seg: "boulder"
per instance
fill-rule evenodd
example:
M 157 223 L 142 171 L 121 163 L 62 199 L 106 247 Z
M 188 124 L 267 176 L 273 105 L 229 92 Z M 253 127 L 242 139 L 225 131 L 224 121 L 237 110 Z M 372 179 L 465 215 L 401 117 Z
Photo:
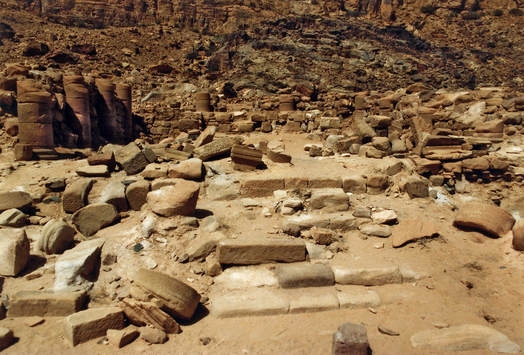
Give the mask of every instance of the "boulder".
M 411 219 L 409 220 L 402 220 L 395 228 L 393 232 L 392 243 L 393 247 L 399 247 L 411 241 L 414 241 L 423 238 L 429 238 L 434 237 L 438 235 L 438 228 L 432 223 L 428 221 L 424 221 L 420 220 Z
M 25 267 L 29 258 L 30 252 L 30 243 L 27 237 L 25 230 L 21 229 L 0 229 L 0 275 L 7 276 L 15 276 L 22 271 Z
M 82 208 L 75 212 L 72 217 L 73 223 L 76 227 L 84 236 L 89 237 L 95 234 L 99 230 L 111 224 L 116 221 L 119 215 L 115 206 L 105 203 L 95 203 Z
M 5 226 L 9 227 L 20 228 L 24 226 L 27 220 L 28 216 L 19 210 L 14 208 L 5 211 L 0 214 L 0 226 Z
M 191 318 L 200 300 L 200 296 L 194 289 L 182 282 L 165 274 L 141 268 L 138 272 L 131 287 L 130 292 L 133 298 L 140 301 L 147 302 L 154 300 L 155 304 L 162 310 L 176 319 L 187 320 Z
M 124 322 L 123 311 L 117 307 L 102 307 L 98 308 L 93 308 L 78 312 L 68 316 L 63 320 L 64 334 L 66 339 L 74 346 L 99 337 L 105 336 L 109 329 L 122 329 L 124 326 Z
M 24 210 L 32 206 L 33 201 L 30 194 L 26 192 L 20 191 L 12 191 L 10 192 L 0 192 L 0 213 L 13 208 L 17 209 Z
M 101 193 L 98 203 L 104 203 L 114 205 L 118 212 L 126 211 L 128 209 L 126 197 L 126 189 L 125 185 L 118 181 L 114 181 L 108 183 L 104 188 Z
M 129 184 L 125 192 L 125 193 L 129 207 L 133 210 L 140 211 L 143 205 L 147 203 L 147 195 L 150 190 L 150 183 L 145 180 L 139 180 Z
M 510 231 L 515 223 L 514 217 L 506 211 L 500 207 L 481 203 L 472 202 L 466 204 L 461 207 L 455 217 L 453 224 L 455 226 L 477 229 L 479 229 L 496 237 L 503 237 Z
M 177 215 L 190 215 L 195 211 L 197 203 L 200 186 L 198 183 L 181 179 L 173 186 L 167 186 L 163 187 L 158 190 L 152 191 L 147 194 L 147 202 L 153 211 L 157 214 L 165 217 L 169 217 Z
M 102 247 L 105 241 L 104 239 L 95 239 L 86 241 L 80 243 L 72 249 L 65 251 L 57 260 L 55 264 L 55 282 L 54 287 L 55 291 L 67 290 L 71 286 L 77 287 L 85 284 L 89 286 L 92 274 L 96 267 L 100 265 L 100 256 Z
M 168 167 L 168 178 L 180 178 L 184 179 L 197 180 L 202 177 L 202 160 L 196 158 L 192 158 L 187 160 L 179 162 L 178 164 L 170 164 Z
M 48 254 L 61 254 L 68 248 L 73 241 L 76 234 L 75 229 L 65 222 L 56 219 L 52 219 L 43 227 L 38 245 L 38 248 Z
M 87 198 L 90 190 L 94 183 L 94 179 L 80 179 L 73 182 L 67 186 L 63 194 L 62 201 L 64 212 L 69 213 L 73 213 L 87 205 Z

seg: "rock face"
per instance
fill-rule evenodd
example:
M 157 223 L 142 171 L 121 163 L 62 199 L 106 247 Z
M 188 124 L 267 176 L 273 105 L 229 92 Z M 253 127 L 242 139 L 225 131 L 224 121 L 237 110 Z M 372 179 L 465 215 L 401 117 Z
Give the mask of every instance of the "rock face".
M 339 327 L 337 331 L 333 336 L 332 355 L 367 355 L 369 350 L 369 342 L 367 336 L 367 330 L 363 326 L 349 323 L 345 323 Z
M 94 203 L 83 208 L 74 213 L 72 219 L 73 223 L 82 234 L 88 237 L 94 235 L 99 230 L 113 223 L 118 217 L 118 212 L 114 205 L 103 203 Z
M 55 219 L 51 219 L 43 228 L 39 242 L 39 249 L 43 251 L 47 254 L 59 254 L 64 252 L 69 246 L 73 242 L 76 232 L 73 227 L 72 227 L 64 221 L 60 221 Z
M 516 344 L 512 342 L 503 334 L 491 328 L 480 325 L 468 324 L 454 327 L 424 331 L 416 334 L 411 337 L 411 344 L 413 348 L 422 350 L 443 351 L 465 351 L 472 350 L 487 349 L 495 353 L 517 353 L 521 351 L 520 347 Z
M 25 231 L 22 229 L 0 229 L 0 275 L 7 276 L 15 276 L 24 269 L 29 258 L 30 252 L 30 243 Z
M 196 207 L 200 185 L 197 183 L 181 179 L 173 186 L 167 186 L 163 187 L 158 190 L 149 192 L 147 195 L 147 202 L 151 208 L 155 213 L 165 217 L 169 217 L 177 215 L 189 215 L 193 213 Z
M 146 269 L 140 269 L 136 275 L 130 291 L 133 298 L 142 301 L 147 302 L 155 299 L 155 303 L 165 312 L 169 314 L 176 319 L 180 319 L 187 320 L 191 318 L 200 300 L 200 296 L 195 290 L 184 283 L 164 274 Z
M 461 207 L 457 214 L 453 223 L 455 226 L 479 229 L 496 237 L 503 237 L 511 230 L 515 222 L 513 216 L 501 208 L 497 206 L 479 203 L 468 203 Z
M 67 317 L 63 320 L 64 330 L 64 335 L 72 344 L 74 346 L 92 339 L 106 335 L 108 329 L 122 329 L 124 326 L 124 322 L 123 311 L 116 307 L 102 307 L 100 308 L 94 308 L 78 312 Z
M 402 220 L 399 224 L 394 230 L 392 239 L 392 243 L 393 247 L 399 247 L 411 241 L 423 238 L 429 238 L 438 235 L 438 228 L 432 223 L 427 221 L 415 220 Z

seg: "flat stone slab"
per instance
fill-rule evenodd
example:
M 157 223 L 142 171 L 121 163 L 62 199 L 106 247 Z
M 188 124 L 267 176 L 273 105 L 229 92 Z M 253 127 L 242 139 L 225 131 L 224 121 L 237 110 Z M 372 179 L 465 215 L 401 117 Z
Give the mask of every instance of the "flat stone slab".
M 411 337 L 411 344 L 413 348 L 422 350 L 443 351 L 463 351 L 483 349 L 487 349 L 492 352 L 509 353 L 517 353 L 521 351 L 520 347 L 516 344 L 510 341 L 507 336 L 489 327 L 480 325 L 470 324 L 458 326 L 441 329 L 436 329 L 419 332 Z
M 274 272 L 264 265 L 253 265 L 249 266 L 231 267 L 224 270 L 222 274 L 214 278 L 214 283 L 223 287 L 229 290 L 242 289 L 250 287 L 261 287 L 278 286 L 278 279 Z
M 253 240 L 225 240 L 218 243 L 217 248 L 217 257 L 220 264 L 245 265 L 250 265 L 277 262 L 285 262 L 289 263 L 305 261 L 306 255 L 306 247 L 304 242 L 296 240 L 262 239 L 255 239 Z
M 378 286 L 388 284 L 398 284 L 402 283 L 402 274 L 397 266 L 389 266 L 378 268 L 367 268 L 343 266 L 332 266 L 332 268 L 335 278 L 336 283 L 340 284 L 353 285 L 374 286 Z
M 432 223 L 428 221 L 424 221 L 420 220 L 411 219 L 409 220 L 402 220 L 395 228 L 393 232 L 392 241 L 392 247 L 399 247 L 409 242 L 424 238 L 434 237 L 438 235 L 438 228 Z
M 514 217 L 502 208 L 497 206 L 480 203 L 469 203 L 462 206 L 455 217 L 453 225 L 456 226 L 479 229 L 495 236 L 496 237 L 503 237 L 511 230 L 515 222 Z
M 105 165 L 97 165 L 93 166 L 85 166 L 77 168 L 76 172 L 79 176 L 86 177 L 104 177 L 109 176 L 109 168 Z
M 319 296 L 305 296 L 301 297 L 297 300 L 292 300 L 290 303 L 290 307 L 289 314 L 306 313 L 318 312 L 325 311 L 334 310 L 339 308 L 339 302 L 337 297 L 330 294 Z
M 373 307 L 378 307 L 382 304 L 381 300 L 379 296 L 376 292 L 364 289 L 359 291 L 349 292 L 341 292 L 337 294 L 339 302 L 339 307 L 342 309 L 355 309 Z
M 37 291 L 22 291 L 12 296 L 9 300 L 9 306 L 7 314 L 8 317 L 30 317 L 34 316 L 45 317 L 64 317 L 80 311 L 86 299 L 87 295 L 86 291 L 82 290 L 70 291 L 60 291 L 56 292 L 51 290 L 41 290 Z
M 237 296 L 230 295 L 217 298 L 213 300 L 210 309 L 210 313 L 213 317 L 218 318 L 245 317 L 248 316 L 261 316 L 287 314 L 289 311 L 290 302 L 284 298 L 270 293 L 259 292 L 254 294 Z
M 335 281 L 333 273 L 330 267 L 322 264 L 313 264 L 307 263 L 305 264 L 292 264 L 279 266 L 276 270 L 279 286 L 283 288 L 292 288 L 313 287 L 330 286 L 334 285 Z
M 105 336 L 108 329 L 122 329 L 124 326 L 124 319 L 123 312 L 120 308 L 114 307 L 102 307 L 98 308 L 93 308 L 75 313 L 65 318 L 63 322 L 65 338 L 74 346 L 92 339 Z

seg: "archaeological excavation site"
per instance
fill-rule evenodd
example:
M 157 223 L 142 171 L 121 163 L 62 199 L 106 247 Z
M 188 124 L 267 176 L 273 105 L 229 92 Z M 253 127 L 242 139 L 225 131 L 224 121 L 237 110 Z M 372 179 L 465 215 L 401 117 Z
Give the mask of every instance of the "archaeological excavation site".
M 113 355 L 117 354 L 184 355 L 327 355 L 480 355 L 521 352 L 524 347 L 524 8 L 523 0 L 163 0 L 0 0 L 0 353 L 18 355 Z

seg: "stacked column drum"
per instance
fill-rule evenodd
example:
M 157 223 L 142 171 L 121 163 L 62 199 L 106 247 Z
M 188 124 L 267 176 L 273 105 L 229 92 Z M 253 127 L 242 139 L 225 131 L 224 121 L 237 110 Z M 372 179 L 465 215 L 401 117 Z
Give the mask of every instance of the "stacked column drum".
M 283 94 L 279 96 L 279 110 L 282 111 L 291 111 L 295 110 L 295 103 L 293 95 L 287 94 Z
M 89 99 L 89 91 L 85 84 L 83 76 L 79 75 L 73 76 L 64 76 L 63 80 L 67 103 L 71 108 L 81 128 L 80 137 L 79 136 L 78 146 L 83 148 L 87 147 L 91 147 L 92 140 L 91 135 L 91 123 Z
M 121 83 L 116 83 L 116 94 L 118 98 L 122 101 L 125 107 L 125 115 L 124 130 L 124 134 L 126 142 L 132 141 L 132 124 L 133 126 L 132 119 L 132 93 L 131 86 L 127 84 Z
M 104 118 L 104 122 L 101 122 L 100 128 L 105 131 L 103 135 L 107 137 L 111 141 L 115 143 L 122 143 L 125 141 L 123 124 L 119 124 L 119 119 L 115 105 L 115 94 L 116 86 L 106 79 L 96 79 L 95 82 L 99 92 L 103 99 L 103 104 L 101 108 L 104 113 L 100 116 Z M 99 112 L 100 115 L 103 112 Z
M 195 94 L 196 106 L 196 111 L 199 112 L 211 112 L 211 98 L 209 93 L 207 92 L 199 92 Z

